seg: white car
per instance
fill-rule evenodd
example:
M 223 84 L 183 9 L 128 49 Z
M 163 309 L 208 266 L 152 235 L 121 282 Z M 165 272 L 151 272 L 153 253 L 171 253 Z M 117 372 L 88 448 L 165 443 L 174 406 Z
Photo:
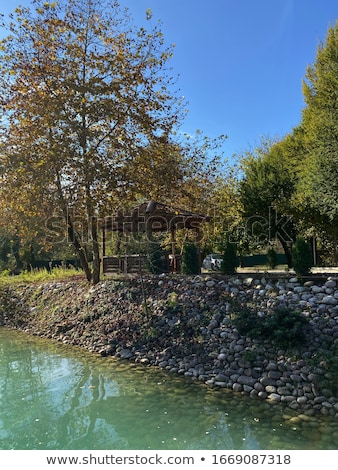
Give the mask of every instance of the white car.
M 203 261 L 202 263 L 202 267 L 207 270 L 220 270 L 221 265 L 223 257 L 223 254 L 212 253 L 208 255 L 207 255 Z

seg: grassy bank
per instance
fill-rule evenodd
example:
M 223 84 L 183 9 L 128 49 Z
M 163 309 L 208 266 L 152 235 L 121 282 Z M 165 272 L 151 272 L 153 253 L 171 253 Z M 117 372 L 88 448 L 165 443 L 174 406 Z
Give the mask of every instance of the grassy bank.
M 74 279 L 78 278 L 81 279 L 85 277 L 82 271 L 74 268 L 68 268 L 60 266 L 49 270 L 45 268 L 34 269 L 30 270 L 24 271 L 17 275 L 13 275 L 6 271 L 2 272 L 0 275 L 0 286 L 9 285 L 29 284 L 36 283 L 55 281 L 65 281 Z

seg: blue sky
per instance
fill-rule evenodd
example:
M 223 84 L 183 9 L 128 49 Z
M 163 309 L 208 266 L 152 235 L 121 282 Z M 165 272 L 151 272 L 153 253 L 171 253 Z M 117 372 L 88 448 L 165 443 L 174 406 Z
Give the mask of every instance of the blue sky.
M 188 103 L 189 112 L 181 128 L 182 132 L 193 134 L 198 128 L 211 138 L 224 133 L 228 136 L 223 148 L 226 158 L 254 147 L 260 143 L 261 137 L 282 137 L 301 121 L 301 111 L 304 106 L 302 90 L 302 82 L 308 65 L 313 64 L 319 43 L 325 41 L 328 28 L 334 25 L 338 17 L 338 0 L 124 0 L 120 0 L 120 5 L 128 7 L 136 24 L 140 26 L 146 24 L 145 11 L 149 8 L 153 11 L 152 24 L 161 19 L 165 41 L 169 44 L 176 43 L 174 57 L 171 62 L 174 75 L 179 75 L 178 84 Z M 11 11 L 19 4 L 30 5 L 29 0 L 17 1 L 0 3 L 0 12 Z

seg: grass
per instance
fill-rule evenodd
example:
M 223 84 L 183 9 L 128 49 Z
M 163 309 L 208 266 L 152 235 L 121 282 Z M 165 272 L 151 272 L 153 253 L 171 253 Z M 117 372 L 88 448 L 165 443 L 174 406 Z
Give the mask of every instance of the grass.
M 33 269 L 29 271 L 23 271 L 17 275 L 11 275 L 6 271 L 0 273 L 0 285 L 13 284 L 32 283 L 52 281 L 61 281 L 69 279 L 74 277 L 74 276 L 78 277 L 83 275 L 83 271 L 73 268 L 67 268 L 60 266 L 61 267 L 56 267 L 49 271 L 45 268 L 39 269 Z

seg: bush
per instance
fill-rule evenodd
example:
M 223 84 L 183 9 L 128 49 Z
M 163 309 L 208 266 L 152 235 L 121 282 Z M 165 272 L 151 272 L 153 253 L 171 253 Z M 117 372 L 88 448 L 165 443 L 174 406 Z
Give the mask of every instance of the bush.
M 270 269 L 274 269 L 277 265 L 277 253 L 272 247 L 268 249 L 267 253 L 267 257 L 268 265 Z
M 256 309 L 244 304 L 237 303 L 233 305 L 235 316 L 234 322 L 240 334 L 254 339 L 265 340 L 271 340 L 276 347 L 288 349 L 301 345 L 305 342 L 306 337 L 304 327 L 307 323 L 307 319 L 298 311 L 290 309 L 286 307 L 278 307 L 270 313 L 262 316 Z
M 183 274 L 198 274 L 200 273 L 200 269 L 198 256 L 198 252 L 197 248 L 195 244 L 191 242 L 187 242 L 184 246 L 183 250 L 181 270 Z
M 296 240 L 294 245 L 292 249 L 292 265 L 297 275 L 300 276 L 307 275 L 310 271 L 313 264 L 313 260 L 311 248 L 309 244 L 302 238 L 298 237 Z
M 155 274 L 159 274 L 163 272 L 163 263 L 162 259 L 163 251 L 161 246 L 160 243 L 159 243 L 155 241 L 151 241 L 148 246 L 147 263 L 147 269 L 150 273 Z
M 223 253 L 223 257 L 221 265 L 220 270 L 222 274 L 234 274 L 236 273 L 236 269 L 239 265 L 239 260 L 236 251 L 236 246 L 235 244 L 228 241 L 226 245 L 225 249 Z
M 265 328 L 265 334 L 269 337 L 279 346 L 286 349 L 303 344 L 306 338 L 304 328 L 307 323 L 307 319 L 297 310 L 292 310 L 286 307 L 277 307 L 272 314 L 267 316 Z

